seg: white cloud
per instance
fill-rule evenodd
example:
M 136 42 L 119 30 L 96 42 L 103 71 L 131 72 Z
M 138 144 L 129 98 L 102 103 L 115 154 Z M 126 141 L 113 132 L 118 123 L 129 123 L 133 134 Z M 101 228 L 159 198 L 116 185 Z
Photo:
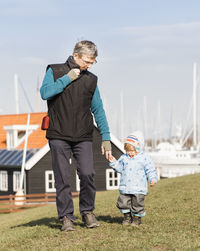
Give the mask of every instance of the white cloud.
M 43 58 L 38 57 L 28 56 L 29 57 L 25 57 L 21 58 L 21 61 L 24 63 L 29 64 L 42 65 L 47 64 L 47 60 Z
M 0 5 L 0 15 L 3 16 L 19 16 L 17 17 L 26 16 L 28 17 L 33 16 L 38 16 L 43 15 L 50 16 L 55 15 L 55 9 L 57 6 L 56 2 L 52 0 L 42 0 L 44 1 L 36 0 L 29 0 L 31 1 L 23 0 L 8 0 L 4 2 L 1 2 Z M 49 6 L 52 8 L 47 8 L 47 6 Z
M 196 29 L 200 29 L 200 22 L 194 22 L 190 23 L 184 23 L 165 25 L 146 26 L 131 26 L 123 27 L 122 30 L 127 32 L 131 34 L 141 35 L 150 34 L 152 35 L 160 33 L 161 34 L 166 33 L 171 34 L 174 32 L 189 32 L 193 31 L 194 32 L 198 30 Z
M 193 22 L 191 23 L 183 23 L 166 25 L 148 26 L 131 26 L 123 27 L 120 32 L 121 32 L 125 35 L 133 36 L 136 39 L 141 41 L 142 40 L 148 42 L 160 42 L 162 41 L 167 43 L 176 41 L 179 42 L 184 42 L 183 39 L 186 41 L 191 41 L 195 42 L 194 39 L 200 40 L 200 22 Z
M 126 54 L 126 59 L 130 58 L 130 60 L 137 60 L 138 64 L 140 60 L 144 65 L 145 61 L 147 64 L 159 62 L 160 63 L 165 61 L 165 63 L 173 62 L 175 60 L 180 63 L 192 61 L 200 59 L 200 52 L 199 48 L 200 40 L 200 22 L 192 22 L 190 23 L 182 23 L 165 25 L 143 26 L 127 26 L 116 30 L 117 35 L 121 37 L 120 41 L 124 47 L 124 51 Z
M 119 57 L 115 56 L 106 56 L 108 57 L 103 56 L 101 59 L 101 64 L 103 62 L 104 64 L 105 62 L 108 63 L 115 61 L 119 61 L 121 59 Z

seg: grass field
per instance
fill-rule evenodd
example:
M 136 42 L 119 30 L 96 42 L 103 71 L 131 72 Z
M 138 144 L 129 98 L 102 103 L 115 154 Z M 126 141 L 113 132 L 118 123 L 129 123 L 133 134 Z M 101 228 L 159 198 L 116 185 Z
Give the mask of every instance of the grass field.
M 116 206 L 116 202 L 118 195 L 118 191 L 97 192 L 95 213 L 100 223 L 100 227 L 93 229 L 87 229 L 82 223 L 78 210 L 78 198 L 74 199 L 76 220 L 75 225 L 76 231 L 72 232 L 60 232 L 61 223 L 57 219 L 57 214 L 55 205 L 51 205 L 38 208 L 34 208 L 19 212 L 10 214 L 0 214 L 0 250 L 65 250 L 71 250 L 75 251 L 82 250 L 147 250 L 153 250 L 157 251 L 166 250 L 200 250 L 200 174 L 199 174 L 170 179 L 161 180 L 155 187 L 149 189 L 149 193 L 145 200 L 147 216 L 143 218 L 143 224 L 138 228 L 121 226 L 122 216 Z

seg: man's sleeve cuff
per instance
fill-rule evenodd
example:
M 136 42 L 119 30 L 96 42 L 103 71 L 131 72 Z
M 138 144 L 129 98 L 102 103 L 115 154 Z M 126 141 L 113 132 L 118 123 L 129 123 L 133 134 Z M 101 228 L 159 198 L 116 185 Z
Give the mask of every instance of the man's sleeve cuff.
M 102 136 L 102 141 L 110 141 L 110 133 L 104 133 Z

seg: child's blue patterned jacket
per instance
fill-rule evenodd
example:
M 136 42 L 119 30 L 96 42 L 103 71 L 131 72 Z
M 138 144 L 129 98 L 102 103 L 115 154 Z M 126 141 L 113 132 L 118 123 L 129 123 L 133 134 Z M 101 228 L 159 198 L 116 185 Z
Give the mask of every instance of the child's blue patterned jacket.
M 120 182 L 119 191 L 122 194 L 142 194 L 146 195 L 148 191 L 148 180 L 150 183 L 153 179 L 156 183 L 157 181 L 157 177 L 156 170 L 154 164 L 152 160 L 148 155 L 143 152 L 145 151 L 142 151 L 133 157 L 131 159 L 128 154 L 123 154 L 119 159 L 114 161 L 109 164 L 115 171 L 121 174 Z

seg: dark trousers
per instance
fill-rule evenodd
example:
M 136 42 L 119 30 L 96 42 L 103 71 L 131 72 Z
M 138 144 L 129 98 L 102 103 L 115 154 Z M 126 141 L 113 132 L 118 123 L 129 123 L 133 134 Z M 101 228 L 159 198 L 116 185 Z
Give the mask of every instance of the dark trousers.
M 144 203 L 145 195 L 141 194 L 120 194 L 117 201 L 117 206 L 120 210 L 122 213 L 126 213 L 130 212 L 134 215 L 136 216 L 143 217 L 145 216 Z
M 70 182 L 70 165 L 69 160 L 72 152 L 77 165 L 77 172 L 80 179 L 79 209 L 81 214 L 85 211 L 93 211 L 94 209 L 96 190 L 94 183 L 94 176 L 93 157 L 92 142 L 89 141 L 85 142 L 71 142 L 57 139 L 49 140 L 49 145 L 51 150 L 52 162 L 52 167 L 54 172 L 56 192 L 56 202 L 58 214 L 59 218 L 66 216 L 74 221 L 74 217 L 73 215 L 74 209 L 71 191 Z

